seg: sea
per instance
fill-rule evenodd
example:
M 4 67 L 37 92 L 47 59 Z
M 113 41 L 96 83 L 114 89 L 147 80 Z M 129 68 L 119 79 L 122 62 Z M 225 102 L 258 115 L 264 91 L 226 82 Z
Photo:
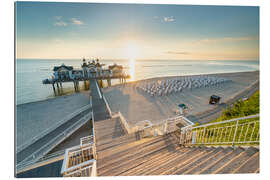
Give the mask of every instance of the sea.
M 115 63 L 123 65 L 126 72 L 132 76 L 128 81 L 134 81 L 156 77 L 172 76 L 191 75 L 205 74 L 224 73 L 254 71 L 259 70 L 259 60 L 251 60 L 247 61 L 243 60 L 136 60 L 130 59 L 132 60 L 100 60 L 100 62 L 106 66 L 111 65 Z M 55 98 L 52 87 L 51 85 L 46 85 L 42 84 L 42 80 L 53 77 L 53 67 L 62 65 L 63 64 L 74 67 L 76 69 L 80 69 L 83 60 L 76 59 L 72 60 L 46 59 L 16 59 L 16 105 L 45 100 L 51 98 Z M 73 83 L 63 83 L 64 95 L 75 93 L 73 89 Z M 120 80 L 113 80 L 111 84 L 117 84 Z

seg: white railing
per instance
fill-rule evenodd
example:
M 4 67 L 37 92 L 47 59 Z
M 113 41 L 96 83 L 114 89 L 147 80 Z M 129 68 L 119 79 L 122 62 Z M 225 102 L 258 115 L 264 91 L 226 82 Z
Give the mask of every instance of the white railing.
M 104 100 L 106 106 L 109 112 L 110 116 L 112 116 L 112 112 L 106 99 L 104 95 L 104 93 L 102 93 L 102 96 Z
M 183 116 L 179 116 L 171 118 L 166 119 L 161 122 L 154 124 L 151 121 L 147 120 L 141 121 L 137 123 L 133 126 L 132 127 L 130 126 L 129 125 L 124 117 L 121 113 L 120 111 L 112 116 L 113 118 L 118 117 L 120 118 L 122 124 L 126 130 L 127 130 L 128 134 L 138 132 L 143 136 L 141 137 L 153 136 L 162 135 L 175 131 L 180 128 L 176 125 L 180 123 L 184 126 L 189 126 L 195 124 L 189 120 L 185 117 Z
M 88 136 L 80 138 L 80 146 L 82 147 L 86 146 L 91 145 L 94 143 L 94 139 L 93 135 L 89 135 L 91 136 Z
M 91 176 L 93 170 L 93 166 L 96 161 L 94 158 L 95 156 L 95 152 L 94 143 L 90 143 L 92 144 L 85 147 L 83 147 L 79 145 L 66 149 L 63 163 L 61 171 L 61 174 L 66 177 L 67 176 L 71 177 L 76 176 Z M 91 172 L 87 174 L 85 174 L 85 170 L 87 169 L 92 171 Z M 96 172 L 94 173 L 96 176 Z M 96 171 L 96 167 L 95 170 Z
M 181 128 L 181 134 L 178 142 L 182 145 L 225 145 L 248 144 L 258 144 L 260 135 L 259 130 L 259 114 L 255 115 L 229 120 L 218 122 L 197 126 L 189 126 Z
M 86 164 L 86 166 L 82 168 L 83 167 L 80 167 L 76 170 L 68 172 L 62 176 L 67 177 L 86 177 L 90 176 L 95 177 L 96 175 L 96 160 L 94 160 L 90 162 L 88 163 L 90 164 Z
M 56 124 L 45 130 L 39 134 L 30 139 L 17 147 L 16 149 L 16 153 L 20 152 L 21 151 L 38 140 L 39 139 L 43 137 L 57 128 L 69 120 L 73 118 L 84 111 L 92 107 L 90 105 L 86 105 L 79 109 L 68 115 L 64 118 L 56 123 Z
M 182 116 L 178 116 L 171 118 L 169 118 L 158 123 L 154 124 L 151 121 L 147 120 L 141 121 L 137 123 L 133 126 L 131 127 L 128 123 L 124 117 L 121 113 L 122 112 L 118 112 L 114 114 L 113 113 L 112 118 L 114 118 L 119 117 L 122 124 L 128 133 L 128 134 L 137 132 L 141 132 L 140 133 L 142 137 L 152 136 L 163 135 L 178 130 L 179 128 L 177 125 L 181 123 L 183 127 L 184 126 L 191 126 L 195 124 L 186 118 L 187 117 Z
M 65 154 L 64 159 L 61 170 L 61 174 L 65 177 L 71 177 L 92 176 L 97 176 L 96 163 L 97 156 L 96 151 L 96 141 L 95 136 L 94 121 L 94 117 L 92 112 L 93 133 L 92 135 L 80 138 L 80 145 L 69 148 L 65 150 Z
M 64 174 L 63 172 L 63 177 L 83 177 L 96 176 L 96 160 L 92 159 L 90 160 L 85 162 L 76 167 L 75 167 L 68 169 Z
M 139 131 L 142 137 L 153 136 L 162 135 L 170 133 L 175 131 L 179 129 L 178 124 L 181 124 L 182 127 L 187 126 L 189 126 L 195 124 L 183 116 L 176 116 L 178 117 L 169 118 L 159 123 L 155 124 L 153 124 L 149 121 L 142 121 L 136 124 L 136 131 Z
M 48 142 L 38 149 L 32 154 L 16 165 L 16 169 L 22 169 L 26 167 L 26 165 L 32 164 L 36 162 L 45 155 L 56 146 L 68 137 L 75 131 L 78 129 L 87 122 L 90 118 L 92 114 L 92 112 L 90 112 L 78 121 L 68 128 L 63 132 L 58 135 L 52 139 Z

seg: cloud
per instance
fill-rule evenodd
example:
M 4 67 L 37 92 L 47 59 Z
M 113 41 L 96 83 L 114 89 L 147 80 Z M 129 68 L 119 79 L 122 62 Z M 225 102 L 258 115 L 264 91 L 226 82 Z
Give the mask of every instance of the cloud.
M 168 51 L 165 53 L 170 54 L 174 54 L 185 55 L 189 55 L 190 53 L 189 52 L 185 52 L 179 51 L 180 52 L 176 51 Z
M 79 25 L 83 25 L 84 23 L 84 22 L 75 18 L 71 18 L 70 21 L 70 23 L 68 23 L 65 21 L 64 21 L 62 16 L 56 16 L 53 18 L 57 21 L 54 22 L 54 26 L 67 26 L 68 24 Z
M 66 22 L 62 21 L 57 21 L 59 22 L 55 22 L 54 25 L 57 26 L 67 26 L 68 24 Z
M 170 17 L 163 17 L 163 21 L 166 22 L 171 22 L 175 21 L 175 18 L 172 16 L 168 16 Z
M 83 21 L 79 20 L 75 18 L 71 18 L 70 21 L 71 19 L 72 24 L 79 25 L 83 25 L 84 24 Z
M 216 43 L 231 42 L 246 41 L 257 40 L 258 38 L 259 37 L 252 36 L 248 36 L 246 37 L 230 37 L 214 38 L 207 38 L 199 40 L 199 43 L 209 43 L 207 44 Z
M 62 16 L 55 16 L 56 21 L 57 20 L 61 20 Z

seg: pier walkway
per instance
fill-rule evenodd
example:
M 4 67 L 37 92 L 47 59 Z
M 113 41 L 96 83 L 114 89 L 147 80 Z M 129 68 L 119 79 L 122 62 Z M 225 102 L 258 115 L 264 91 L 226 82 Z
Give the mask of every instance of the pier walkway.
M 97 82 L 97 80 L 90 80 L 90 90 L 91 96 L 90 96 L 92 104 L 93 116 L 95 121 L 98 121 L 110 118 L 110 110 L 107 108 L 106 104 L 102 91 L 101 91 Z

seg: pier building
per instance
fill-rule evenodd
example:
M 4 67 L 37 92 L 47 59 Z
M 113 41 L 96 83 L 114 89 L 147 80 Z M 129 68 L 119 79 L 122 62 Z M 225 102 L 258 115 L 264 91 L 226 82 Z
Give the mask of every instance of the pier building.
M 124 70 L 123 66 L 115 64 L 108 67 L 109 68 L 104 68 L 102 67 L 106 65 L 105 64 L 101 64 L 98 58 L 95 62 L 94 60 L 90 63 L 89 61 L 87 65 L 85 58 L 84 60 L 83 58 L 83 64 L 81 65 L 81 69 L 74 69 L 73 66 L 67 66 L 63 64 L 60 66 L 55 66 L 53 69 L 53 74 L 52 78 L 50 78 L 43 80 L 43 84 L 51 84 L 53 88 L 54 94 L 60 93 L 61 90 L 63 90 L 63 83 L 68 82 L 73 82 L 75 92 L 79 92 L 79 82 L 84 80 L 85 88 L 86 86 L 87 81 L 89 84 L 91 79 L 97 79 L 100 85 L 101 83 L 102 85 L 102 81 L 106 79 L 108 86 L 111 86 L 111 80 L 114 79 L 119 79 L 120 83 L 125 83 L 126 79 L 130 78 L 130 74 L 129 76 Z M 57 87 L 57 92 L 56 90 Z

